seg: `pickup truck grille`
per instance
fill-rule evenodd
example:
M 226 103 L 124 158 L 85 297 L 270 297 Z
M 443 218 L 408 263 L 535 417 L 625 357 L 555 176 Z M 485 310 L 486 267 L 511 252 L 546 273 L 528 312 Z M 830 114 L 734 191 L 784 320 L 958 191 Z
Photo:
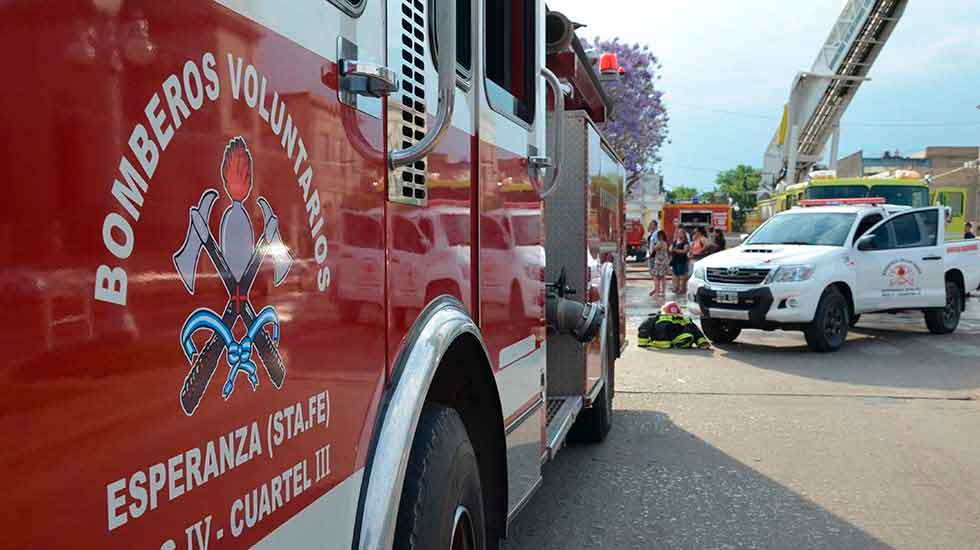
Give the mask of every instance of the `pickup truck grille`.
M 719 283 L 752 285 L 762 283 L 768 275 L 770 270 L 763 268 L 746 268 L 707 268 L 706 273 L 708 282 Z

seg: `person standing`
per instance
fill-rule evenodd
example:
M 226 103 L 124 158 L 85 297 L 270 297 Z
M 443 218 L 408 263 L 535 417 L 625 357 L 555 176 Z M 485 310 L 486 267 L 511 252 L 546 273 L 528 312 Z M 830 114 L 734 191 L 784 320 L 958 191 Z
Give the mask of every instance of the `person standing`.
M 724 233 L 722 229 L 717 228 L 714 233 L 714 238 L 716 246 L 716 251 L 721 251 L 725 250 L 727 246 Z
M 665 281 L 670 264 L 670 244 L 668 240 L 666 232 L 661 230 L 656 232 L 654 242 L 653 251 L 651 255 L 650 273 L 654 282 L 654 287 L 649 296 L 665 296 Z
M 656 242 L 656 234 L 658 230 L 658 224 L 657 220 L 652 220 L 648 227 L 648 232 L 646 240 L 647 256 L 649 260 L 649 264 L 652 269 L 653 263 L 653 255 Z
M 686 295 L 686 289 L 688 270 L 688 256 L 690 252 L 690 244 L 688 235 L 683 229 L 679 228 L 675 231 L 674 238 L 670 246 L 671 262 L 670 262 L 673 275 L 673 291 L 675 295 Z

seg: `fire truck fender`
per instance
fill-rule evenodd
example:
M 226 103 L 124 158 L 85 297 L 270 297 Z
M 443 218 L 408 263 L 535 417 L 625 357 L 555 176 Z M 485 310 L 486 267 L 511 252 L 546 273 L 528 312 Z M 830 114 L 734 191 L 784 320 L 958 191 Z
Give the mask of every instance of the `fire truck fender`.
M 603 370 L 601 383 L 596 385 L 590 398 L 594 398 L 594 394 L 611 378 L 609 370 L 613 368 L 613 361 L 620 356 L 619 337 L 619 304 L 618 285 L 616 279 L 616 271 L 613 262 L 604 262 L 601 267 L 601 303 L 604 308 L 605 312 L 600 330 L 600 354 L 604 359 L 602 363 Z
M 393 368 L 392 380 L 382 397 L 362 486 L 353 548 L 363 550 L 381 550 L 392 548 L 398 512 L 407 467 L 422 408 L 428 400 L 458 409 L 478 459 L 487 516 L 487 526 L 496 531 L 501 529 L 506 515 L 507 489 L 506 456 L 500 398 L 494 383 L 491 365 L 479 328 L 456 297 L 444 295 L 436 298 L 422 311 L 404 341 Z M 463 360 L 467 371 L 452 368 Z M 462 382 L 467 382 L 465 395 L 459 395 Z

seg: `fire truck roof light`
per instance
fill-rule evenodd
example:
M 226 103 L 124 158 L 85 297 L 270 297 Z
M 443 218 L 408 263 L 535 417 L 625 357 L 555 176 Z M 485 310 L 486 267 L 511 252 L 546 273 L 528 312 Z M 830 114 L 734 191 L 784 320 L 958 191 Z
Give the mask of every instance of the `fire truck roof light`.
M 615 53 L 604 53 L 600 55 L 599 62 L 599 66 L 600 72 L 608 72 L 619 73 L 619 66 L 617 57 Z
M 830 206 L 853 205 L 877 205 L 886 203 L 885 197 L 866 197 L 864 198 L 851 198 L 829 199 L 806 199 L 799 201 L 800 205 L 805 207 L 818 206 Z

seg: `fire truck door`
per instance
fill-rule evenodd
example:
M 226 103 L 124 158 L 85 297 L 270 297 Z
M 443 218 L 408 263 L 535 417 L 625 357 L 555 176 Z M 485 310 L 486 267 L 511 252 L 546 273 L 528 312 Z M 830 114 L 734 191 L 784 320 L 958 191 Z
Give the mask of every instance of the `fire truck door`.
M 546 358 L 543 327 L 544 263 L 542 203 L 529 178 L 528 157 L 545 154 L 544 135 L 546 105 L 544 83 L 538 75 L 544 62 L 543 40 L 544 4 L 533 0 L 475 1 L 474 8 L 478 10 L 477 33 L 478 140 L 479 160 L 479 272 L 480 326 L 495 369 L 507 433 L 507 453 L 509 488 L 509 510 L 516 509 L 539 481 L 544 420 L 543 381 Z
M 385 111 L 389 169 L 387 187 L 386 229 L 390 243 L 386 286 L 389 367 L 396 356 L 402 341 L 423 308 L 441 294 L 456 297 L 477 318 L 472 297 L 473 234 L 472 203 L 474 116 L 474 65 L 471 46 L 472 14 L 469 1 L 425 0 L 386 0 L 387 67 L 398 77 L 400 88 L 388 97 Z

